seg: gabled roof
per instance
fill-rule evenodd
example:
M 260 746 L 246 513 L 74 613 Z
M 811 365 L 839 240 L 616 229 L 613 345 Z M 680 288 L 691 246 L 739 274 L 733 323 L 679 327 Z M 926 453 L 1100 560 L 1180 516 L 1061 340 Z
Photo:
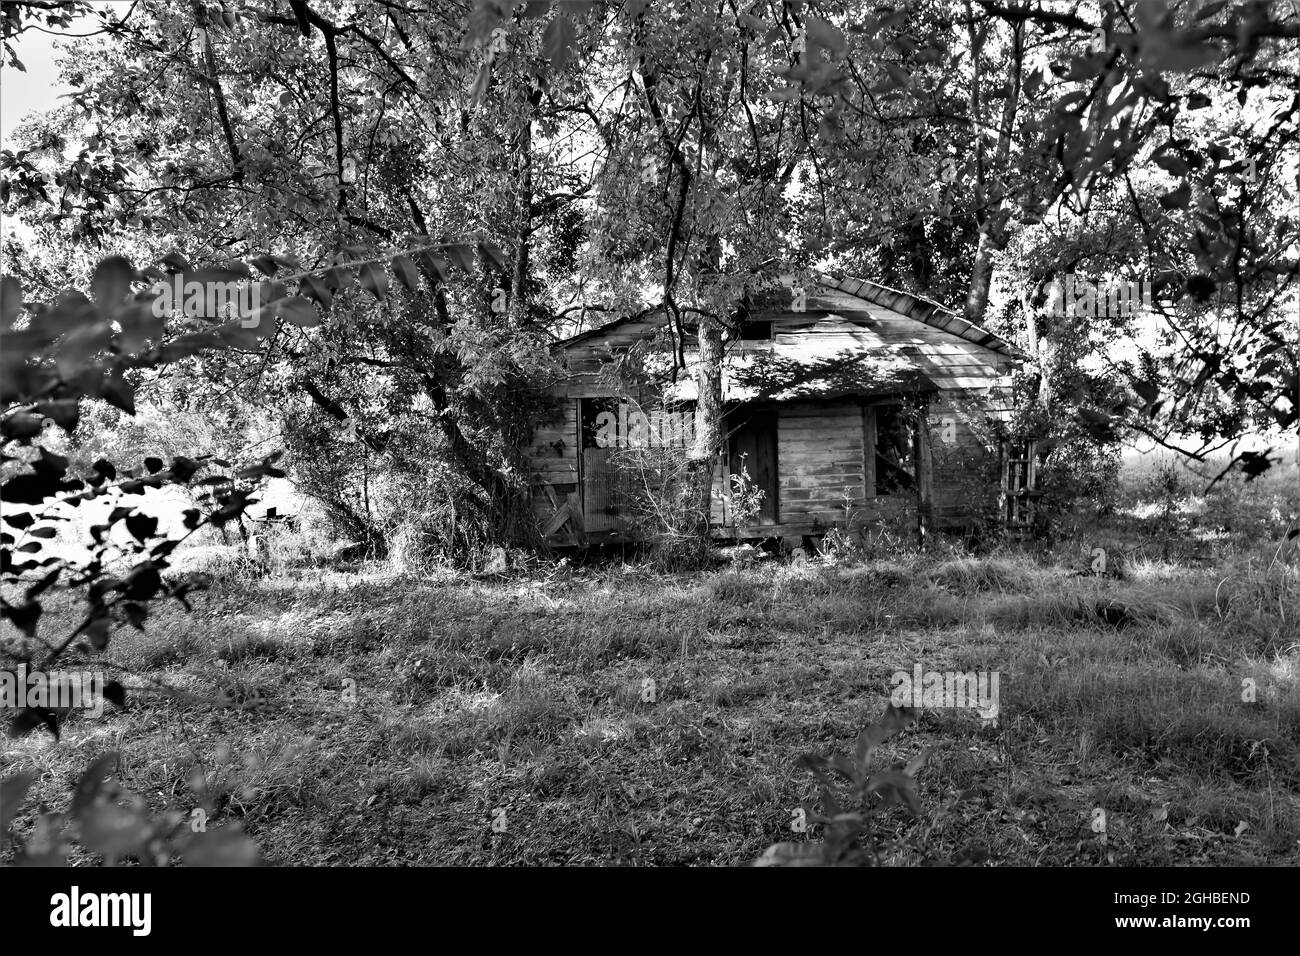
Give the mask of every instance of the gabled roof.
M 1018 358 L 1023 354 L 1004 339 L 977 326 L 940 304 L 924 297 L 890 288 L 876 282 L 848 277 L 838 279 L 832 276 L 824 275 L 818 277 L 820 282 L 828 287 L 857 297 L 904 315 L 1002 354 Z
M 1005 339 L 967 321 L 955 312 L 928 298 L 894 289 L 875 282 L 848 277 L 838 278 L 822 274 L 817 280 L 829 289 L 843 292 L 913 319 L 998 353 L 1015 358 L 1024 358 L 1023 354 Z M 556 348 L 563 349 L 597 338 L 635 322 L 644 322 L 661 309 L 649 309 L 614 321 L 571 337 L 556 344 Z
M 663 311 L 662 307 L 653 307 L 637 313 L 627 315 L 602 325 L 574 335 L 553 344 L 552 348 L 563 349 L 599 337 L 603 334 L 613 331 L 634 322 L 644 321 L 650 316 Z

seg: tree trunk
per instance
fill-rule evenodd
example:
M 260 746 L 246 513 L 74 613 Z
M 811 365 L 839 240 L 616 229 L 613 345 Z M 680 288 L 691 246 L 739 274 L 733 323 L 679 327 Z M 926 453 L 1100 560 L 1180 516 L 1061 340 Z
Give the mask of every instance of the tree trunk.
M 967 321 L 977 324 L 981 322 L 987 307 L 992 275 L 992 259 L 994 244 L 985 226 L 982 226 L 979 233 L 964 310 L 964 315 Z
M 976 162 L 975 213 L 979 232 L 964 311 L 967 321 L 978 324 L 982 322 L 987 307 L 992 275 L 993 254 L 1006 246 L 1008 240 L 1005 178 L 1022 85 L 1024 46 L 1023 23 L 1012 23 L 1006 81 L 1007 93 L 999 120 L 997 141 L 992 159 L 985 156 L 982 134 L 976 133 Z M 983 107 L 979 61 L 982 45 L 977 39 L 973 18 L 968 26 L 973 67 L 970 107 L 972 120 L 979 120 Z M 968 16 L 972 8 L 968 2 Z
M 706 545 L 709 539 L 713 474 L 722 439 L 722 366 L 723 348 L 721 323 L 711 315 L 701 315 L 698 326 L 699 360 L 696 373 L 698 394 L 695 416 L 695 440 L 688 467 L 690 490 L 688 498 L 694 513 L 692 517 L 695 532 L 701 543 Z

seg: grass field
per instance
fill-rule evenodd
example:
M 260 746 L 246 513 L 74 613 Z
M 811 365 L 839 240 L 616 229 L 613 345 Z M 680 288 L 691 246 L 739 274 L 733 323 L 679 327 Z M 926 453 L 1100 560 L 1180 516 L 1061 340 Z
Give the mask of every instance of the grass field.
M 36 769 L 41 776 L 15 828 L 23 833 L 41 800 L 57 810 L 82 767 L 105 749 L 122 751 L 121 782 L 157 807 L 206 807 L 213 827 L 238 820 L 276 864 L 740 864 L 776 841 L 818 839 L 791 831 L 792 811 L 817 802 L 813 777 L 795 765 L 799 754 L 848 752 L 861 728 L 884 710 L 894 671 L 997 671 L 1001 712 L 995 723 L 967 710 L 925 709 L 915 727 L 889 742 L 887 761 L 931 751 L 920 774 L 921 818 L 890 810 L 882 824 L 920 844 L 889 861 L 943 863 L 985 851 L 991 864 L 1296 864 L 1300 857 L 1300 559 L 1281 539 L 1290 499 L 1283 483 L 1275 501 L 1252 492 L 1253 511 L 1231 501 L 1235 529 L 1218 527 L 1215 507 L 1179 491 L 1178 506 L 1132 494 L 1124 522 L 1043 553 L 846 555 L 795 565 L 750 555 L 704 575 L 656 573 L 636 564 L 540 563 L 506 578 L 482 580 L 448 571 L 402 576 L 380 566 L 343 571 L 300 569 L 262 578 L 222 576 L 188 616 L 175 606 L 141 632 L 118 632 L 107 657 L 131 688 L 128 710 L 68 721 L 61 743 L 41 732 L 7 744 L 4 769 Z M 1105 576 L 1090 573 L 1097 542 L 1112 556 Z M 1106 812 L 1105 840 L 1089 826 L 1098 807 Z M 1242 701 L 1246 679 L 1254 681 L 1255 701 Z M 1178 532 L 1156 536 L 1151 521 Z

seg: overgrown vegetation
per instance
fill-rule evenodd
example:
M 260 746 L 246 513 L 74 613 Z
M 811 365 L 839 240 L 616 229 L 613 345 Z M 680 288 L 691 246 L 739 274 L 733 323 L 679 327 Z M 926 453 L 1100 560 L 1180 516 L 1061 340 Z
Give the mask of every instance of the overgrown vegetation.
M 272 863 L 742 863 L 758 859 L 772 843 L 800 843 L 798 854 L 865 853 L 882 864 L 984 862 L 994 864 L 1290 864 L 1300 860 L 1300 557 L 1285 536 L 1299 509 L 1290 475 L 1268 484 L 1214 490 L 1193 532 L 1167 542 L 1151 536 L 1146 509 L 1161 502 L 1140 486 L 1125 495 L 1112 522 L 1041 552 L 921 554 L 901 548 L 866 559 L 812 558 L 798 567 L 742 550 L 730 567 L 710 573 L 666 574 L 639 564 L 538 564 L 503 578 L 476 580 L 451 569 L 410 577 L 377 563 L 349 573 L 302 567 L 268 577 L 219 579 L 192 616 L 173 611 L 115 642 L 106 657 L 129 690 L 126 712 L 68 721 L 60 745 L 40 733 L 8 745 L 8 771 L 36 774 L 14 830 L 29 840 L 38 803 L 63 807 L 66 781 L 106 750 L 121 746 L 120 785 L 147 796 L 152 813 L 207 807 L 212 827 L 239 822 Z M 916 817 L 902 803 L 873 810 L 869 841 L 837 840 L 834 810 L 799 756 L 852 754 L 860 734 L 887 706 L 892 672 L 927 669 L 1001 673 L 1001 709 L 996 725 L 967 710 L 921 709 L 914 725 L 881 742 L 872 765 L 883 772 L 928 753 L 915 779 Z M 1236 513 L 1258 515 L 1232 531 L 1211 521 L 1221 495 Z M 1120 554 L 1103 576 L 1092 572 L 1092 545 Z M 1106 812 L 1105 833 L 1091 828 L 1098 807 Z M 790 828 L 801 808 L 809 825 L 802 834 Z
M 1093 12 L 961 2 L 714 5 L 486 2 L 431 8 L 318 0 L 179 5 L 143 0 L 123 15 L 81 0 L 11 0 L 0 20 L 9 68 L 27 31 L 98 24 L 64 60 L 62 105 L 24 121 L 0 156 L 0 202 L 23 230 L 7 243 L 0 292 L 0 481 L 6 506 L 0 551 L 0 666 L 92 664 L 115 672 L 102 696 L 127 710 L 93 719 L 22 705 L 3 779 L 16 834 L 5 860 L 203 858 L 182 825 L 194 810 L 248 827 L 269 858 L 283 862 L 415 860 L 739 862 L 780 841 L 790 807 L 819 799 L 823 862 L 1262 860 L 1295 852 L 1295 506 L 1229 479 L 1198 497 L 1161 474 L 1133 509 L 1109 500 L 1115 439 L 1136 431 L 1205 462 L 1217 445 L 1295 427 L 1297 356 L 1287 314 L 1296 278 L 1294 41 L 1300 25 L 1268 4 L 1107 3 Z M 837 528 L 817 557 L 786 566 L 768 558 L 692 578 L 676 570 L 707 564 L 712 463 L 723 447 L 723 346 L 758 289 L 793 291 L 813 268 L 860 272 L 964 306 L 964 315 L 1026 346 L 1020 434 L 1048 448 L 1041 551 L 910 554 L 888 528 Z M 522 452 L 556 370 L 550 346 L 601 316 L 665 315 L 675 379 L 695 361 L 695 442 L 681 455 L 643 468 L 656 562 L 589 569 L 503 551 L 536 543 Z M 932 713 L 891 745 L 935 744 L 924 777 L 890 792 L 926 824 L 878 805 L 862 747 L 848 776 L 871 821 L 844 818 L 791 767 L 809 746 L 839 754 L 875 716 L 889 667 L 926 656 L 943 666 L 1005 668 L 1011 689 L 999 728 Z M 289 478 L 329 525 L 324 549 L 300 526 L 258 551 L 243 520 L 258 485 Z M 1051 290 L 1116 276 L 1154 286 L 1156 305 L 1138 315 L 1055 309 Z M 167 529 L 140 502 L 166 490 L 189 500 L 178 528 Z M 198 539 L 223 554 L 206 579 L 172 563 Z M 1276 475 L 1269 449 L 1241 447 L 1224 470 Z M 1098 808 L 1110 810 L 1110 830 L 1077 830 Z M 79 536 L 71 515 L 108 503 Z

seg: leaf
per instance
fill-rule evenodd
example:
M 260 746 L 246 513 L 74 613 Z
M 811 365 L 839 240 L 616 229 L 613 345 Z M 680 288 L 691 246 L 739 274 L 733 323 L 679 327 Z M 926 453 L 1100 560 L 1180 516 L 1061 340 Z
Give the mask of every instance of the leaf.
M 827 21 L 815 16 L 807 15 L 804 21 L 808 40 L 838 56 L 843 53 L 846 48 L 846 40 L 840 30 Z
M 200 462 L 185 456 L 176 456 L 172 461 L 170 469 L 175 480 L 182 483 L 187 483 L 201 466 Z
M 259 348 L 261 340 L 274 326 L 272 314 L 275 310 L 274 306 L 267 309 L 259 309 L 245 319 L 235 319 L 222 324 L 215 331 L 221 342 L 233 348 L 255 350 Z
M 24 800 L 27 792 L 35 778 L 33 773 L 17 773 L 0 780 L 0 845 L 7 841 L 9 828 Z
M 268 255 L 260 255 L 249 260 L 250 264 L 269 277 L 273 276 L 279 267 L 275 259 Z
M 116 752 L 110 751 L 103 754 L 90 764 L 79 780 L 73 795 L 70 811 L 73 816 L 78 816 L 83 809 L 91 805 L 98 795 L 105 781 L 114 769 L 119 765 L 120 759 Z
M 133 388 L 119 372 L 103 380 L 98 393 L 105 401 L 124 411 L 129 415 L 135 416 L 134 393 Z
M 119 347 L 123 353 L 134 354 L 144 349 L 151 340 L 161 339 L 165 330 L 166 316 L 157 314 L 154 307 L 155 302 L 151 300 L 146 302 L 134 302 L 118 312 L 116 319 L 121 328 L 118 339 Z
M 2 276 L 0 280 L 0 329 L 11 329 L 22 308 L 22 294 L 21 285 L 17 279 L 11 276 Z
M 757 867 L 789 866 L 794 867 L 820 866 L 824 864 L 823 849 L 820 844 L 793 842 L 787 841 L 771 845 L 750 865 Z
M 313 328 L 321 325 L 321 317 L 309 298 L 301 296 L 294 296 L 277 302 L 275 308 L 280 317 L 291 324 L 305 328 Z
M 909 73 L 897 65 L 892 63 L 885 63 L 884 67 L 890 77 L 898 86 L 906 88 L 912 84 L 912 77 Z
M 872 776 L 864 789 L 864 793 L 879 793 L 887 805 L 900 802 L 914 815 L 919 815 L 920 806 L 915 789 L 915 782 L 913 778 L 899 771 L 883 771 Z
M 469 92 L 469 102 L 471 110 L 477 108 L 487 90 L 491 77 L 492 60 L 489 58 L 484 61 Z
M 855 748 L 855 760 L 859 767 L 863 767 L 876 747 L 884 741 L 906 727 L 916 716 L 913 708 L 898 708 L 891 702 L 881 717 L 862 731 L 857 740 Z
M 37 403 L 34 409 L 37 415 L 51 419 L 59 427 L 68 432 L 75 430 L 79 421 L 80 411 L 80 400 L 75 399 L 60 399 Z
M 507 268 L 507 264 L 504 254 L 501 249 L 492 243 L 483 242 L 478 244 L 478 249 L 481 256 L 490 266 L 503 271 Z
M 256 845 L 244 834 L 239 824 L 232 823 L 225 826 L 197 834 L 183 853 L 186 866 L 213 867 L 242 867 L 255 866 L 260 863 L 260 854 Z
M 9 439 L 28 439 L 39 434 L 44 426 L 44 418 L 38 414 L 27 412 L 18 412 L 0 421 L 0 435 Z
M 1240 453 L 1241 470 L 1245 474 L 1247 481 L 1251 481 L 1265 473 L 1272 467 L 1274 460 L 1269 457 L 1268 450 L 1262 452 L 1256 451 L 1248 451 Z
M 55 583 L 63 571 L 63 567 L 56 566 L 35 583 L 26 589 L 25 597 L 28 602 L 32 602 L 34 598 L 38 596 Z
M 125 689 L 121 683 L 115 680 L 111 680 L 104 683 L 102 691 L 103 698 L 121 709 L 125 709 L 126 705 L 126 693 Z
M 108 802 L 87 807 L 82 816 L 80 830 L 82 842 L 90 852 L 102 854 L 108 864 L 116 863 L 121 857 L 143 855 L 144 845 L 152 835 L 152 828 L 144 813 L 132 807 Z
M 1158 197 L 1158 201 L 1163 208 L 1170 210 L 1186 208 L 1190 199 L 1190 185 L 1185 183 L 1172 192 Z
M 1190 44 L 1156 45 L 1153 49 L 1143 51 L 1152 64 L 1161 72 L 1188 72 L 1203 67 L 1208 67 L 1223 60 L 1223 55 L 1217 46 L 1208 42 L 1201 42 Z
M 418 286 L 418 273 L 412 260 L 407 255 L 397 255 L 392 260 L 393 273 L 404 287 L 409 291 L 415 291 Z
M 354 283 L 353 273 L 348 269 L 340 267 L 333 267 L 322 275 L 321 280 L 325 287 L 332 292 L 349 289 Z
M 22 604 L 16 605 L 8 604 L 3 606 L 3 617 L 8 618 L 14 626 L 29 637 L 35 637 L 38 623 L 42 613 L 42 606 L 36 601 L 29 600 Z
M 66 477 L 68 462 L 66 457 L 51 452 L 44 448 L 39 448 L 39 458 L 29 463 L 33 473 L 15 475 L 0 486 L 0 493 L 5 503 L 37 505 L 43 503 L 45 499 L 70 488 Z
M 928 758 L 929 754 L 929 750 L 924 750 L 906 764 L 902 772 L 910 777 L 914 777 Z
M 439 282 L 446 282 L 447 276 L 446 270 L 447 266 L 446 261 L 441 257 L 431 251 L 426 250 L 418 254 L 422 263 L 436 278 Z
M 121 256 L 110 256 L 97 263 L 91 282 L 92 293 L 95 301 L 101 310 L 110 310 L 119 305 L 129 292 L 131 283 L 134 276 L 134 270 L 129 260 Z
M 384 301 L 388 290 L 388 280 L 386 272 L 374 263 L 366 263 L 361 266 L 358 275 L 358 280 L 362 288 L 368 291 L 380 302 Z
M 166 266 L 171 273 L 191 271 L 192 267 L 184 255 L 177 251 L 173 251 L 164 256 L 161 261 L 162 265 Z
M 475 262 L 472 247 L 465 244 L 447 244 L 445 248 L 452 261 L 466 273 L 473 274 Z
M 1167 154 L 1155 157 L 1154 162 L 1159 166 L 1174 175 L 1179 176 L 1185 175 L 1190 171 L 1187 163 L 1177 156 Z
M 91 648 L 98 652 L 102 652 L 107 647 L 109 640 L 110 623 L 107 617 L 99 617 L 93 619 L 86 624 L 82 631 Z
M 300 282 L 300 294 L 308 296 L 318 302 L 323 309 L 327 310 L 331 307 L 333 300 L 332 294 L 320 278 L 310 275 L 305 275 Z
M 136 567 L 123 583 L 121 589 L 122 593 L 126 598 L 134 600 L 151 600 L 163 586 L 160 573 L 157 568 L 150 563 L 146 563 Z
M 574 24 L 567 16 L 559 14 L 549 23 L 542 37 L 543 52 L 555 72 L 561 72 L 568 61 L 570 50 L 576 35 Z
M 157 517 L 146 515 L 136 512 L 127 517 L 125 523 L 128 530 L 138 541 L 143 542 L 156 534 L 159 522 Z
M 1160 392 L 1158 384 L 1150 381 L 1136 381 L 1132 383 L 1133 390 L 1143 399 L 1145 404 L 1149 405 L 1155 402 L 1159 397 Z
M 58 722 L 56 715 L 51 711 L 45 708 L 25 707 L 17 712 L 10 722 L 9 733 L 15 737 L 21 737 L 42 726 L 49 730 L 57 741 L 60 737 Z

